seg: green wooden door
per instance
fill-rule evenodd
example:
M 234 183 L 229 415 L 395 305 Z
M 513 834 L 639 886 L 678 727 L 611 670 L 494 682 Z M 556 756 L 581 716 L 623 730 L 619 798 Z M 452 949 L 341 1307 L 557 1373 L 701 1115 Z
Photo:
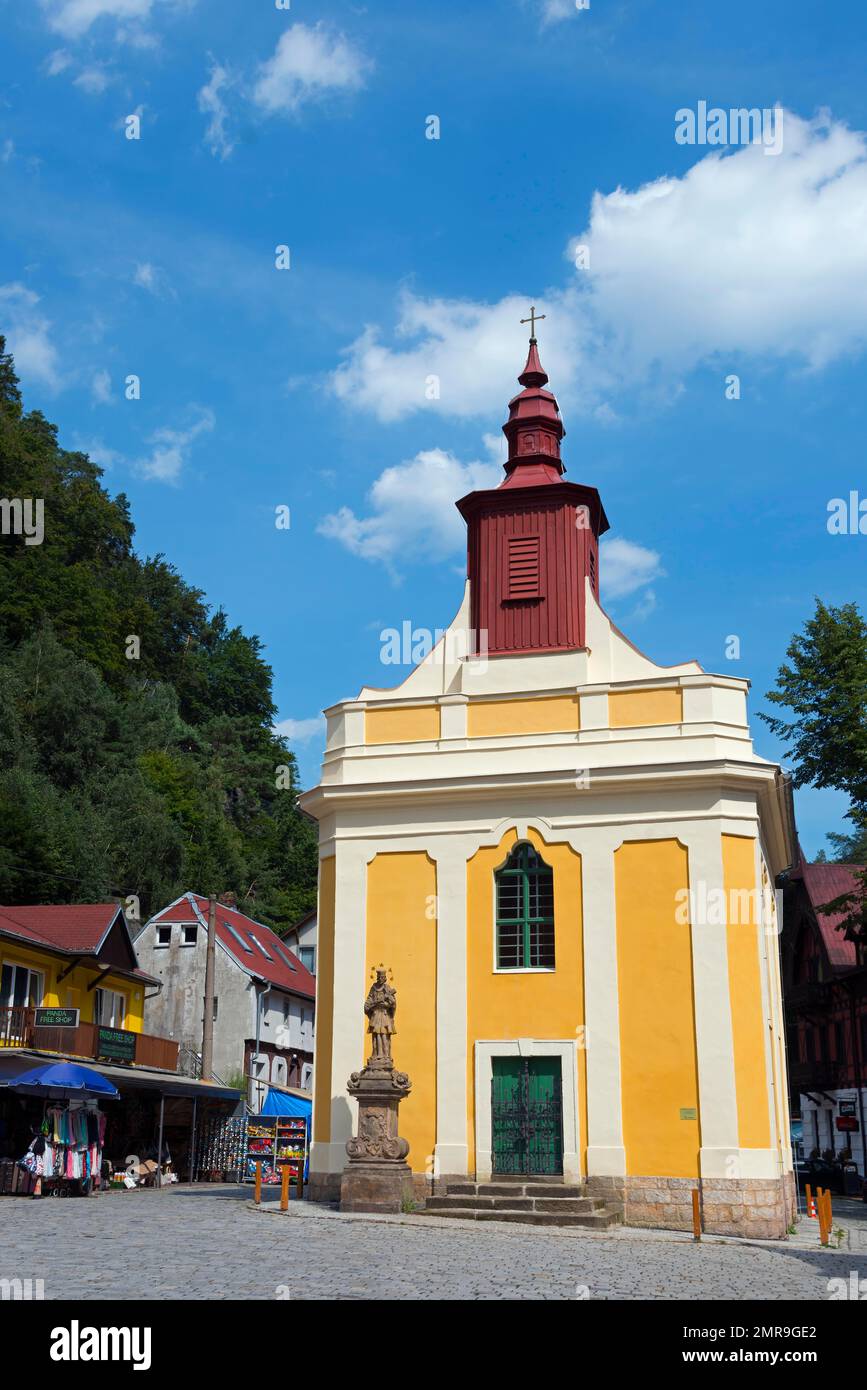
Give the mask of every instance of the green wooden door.
M 540 1057 L 526 1058 L 500 1057 L 493 1059 L 492 1094 L 492 1139 L 493 1173 L 498 1174 L 562 1174 L 563 1137 L 562 1132 L 561 1069 L 559 1058 Z

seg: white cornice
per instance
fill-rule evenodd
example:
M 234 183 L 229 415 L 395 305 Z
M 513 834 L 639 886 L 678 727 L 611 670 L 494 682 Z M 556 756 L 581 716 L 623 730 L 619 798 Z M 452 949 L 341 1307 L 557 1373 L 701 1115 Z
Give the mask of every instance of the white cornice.
M 365 783 L 335 783 L 323 784 L 303 794 L 298 800 L 307 813 L 318 818 L 336 809 L 370 808 L 375 802 L 429 804 L 474 798 L 501 797 L 505 794 L 543 793 L 587 797 L 590 793 L 576 790 L 575 770 L 546 772 L 529 770 L 518 773 L 496 773 L 415 781 L 396 780 Z M 688 785 L 694 787 L 748 787 L 754 791 L 764 786 L 774 787 L 779 770 L 775 764 L 724 758 L 705 761 L 645 765 L 594 767 L 592 771 L 593 794 L 615 790 L 670 790 Z

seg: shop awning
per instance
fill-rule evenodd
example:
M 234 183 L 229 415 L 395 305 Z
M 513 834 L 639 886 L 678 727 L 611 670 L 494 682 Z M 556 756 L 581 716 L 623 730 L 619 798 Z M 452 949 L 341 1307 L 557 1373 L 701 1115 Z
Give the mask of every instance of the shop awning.
M 269 1087 L 267 1094 L 260 1113 L 264 1115 L 283 1115 L 301 1117 L 309 1120 L 312 1113 L 312 1100 L 306 1099 L 282 1090 L 276 1090 Z
M 155 1091 L 166 1096 L 170 1096 L 240 1102 L 242 1093 L 236 1089 L 206 1082 L 160 1070 L 99 1063 L 99 1073 L 112 1081 L 122 1095 L 130 1091 L 141 1090 Z M 0 1051 L 0 1088 L 7 1087 L 15 1089 L 16 1078 L 45 1060 L 44 1055 L 34 1051 L 22 1049 L 8 1052 Z

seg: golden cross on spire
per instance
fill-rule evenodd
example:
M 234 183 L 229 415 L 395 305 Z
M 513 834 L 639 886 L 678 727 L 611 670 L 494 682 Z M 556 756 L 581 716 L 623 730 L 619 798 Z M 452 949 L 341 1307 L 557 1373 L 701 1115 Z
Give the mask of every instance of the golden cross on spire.
M 521 324 L 525 324 L 529 322 L 531 325 L 531 341 L 535 341 L 536 337 L 535 327 L 535 323 L 546 318 L 546 314 L 537 315 L 535 311 L 535 306 L 531 306 L 530 316 L 521 320 Z

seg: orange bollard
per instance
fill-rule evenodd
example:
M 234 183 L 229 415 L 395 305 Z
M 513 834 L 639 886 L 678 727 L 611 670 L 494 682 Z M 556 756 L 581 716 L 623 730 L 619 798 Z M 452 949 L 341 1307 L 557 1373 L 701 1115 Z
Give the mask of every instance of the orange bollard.
M 694 1240 L 698 1242 L 701 1240 L 701 1226 L 700 1203 L 699 1193 L 698 1189 L 692 1189 L 693 1228 Z
M 255 1165 L 255 1178 L 254 1199 L 256 1204 L 261 1204 L 262 1178 L 262 1166 L 261 1161 L 257 1161 Z
M 832 1197 L 830 1189 L 825 1189 L 826 1216 L 826 1229 L 830 1236 L 833 1226 Z
M 806 1208 L 808 1218 L 813 1219 L 817 1217 L 816 1205 L 812 1193 L 811 1186 L 806 1183 L 805 1188 Z
M 820 1239 L 822 1245 L 827 1247 L 829 1232 L 827 1223 L 826 1206 L 823 1189 L 817 1187 L 817 1204 L 819 1225 Z
M 289 1195 L 290 1168 L 288 1164 L 284 1164 L 282 1168 L 281 1177 L 281 1194 L 280 1209 L 285 1212 L 288 1209 Z

